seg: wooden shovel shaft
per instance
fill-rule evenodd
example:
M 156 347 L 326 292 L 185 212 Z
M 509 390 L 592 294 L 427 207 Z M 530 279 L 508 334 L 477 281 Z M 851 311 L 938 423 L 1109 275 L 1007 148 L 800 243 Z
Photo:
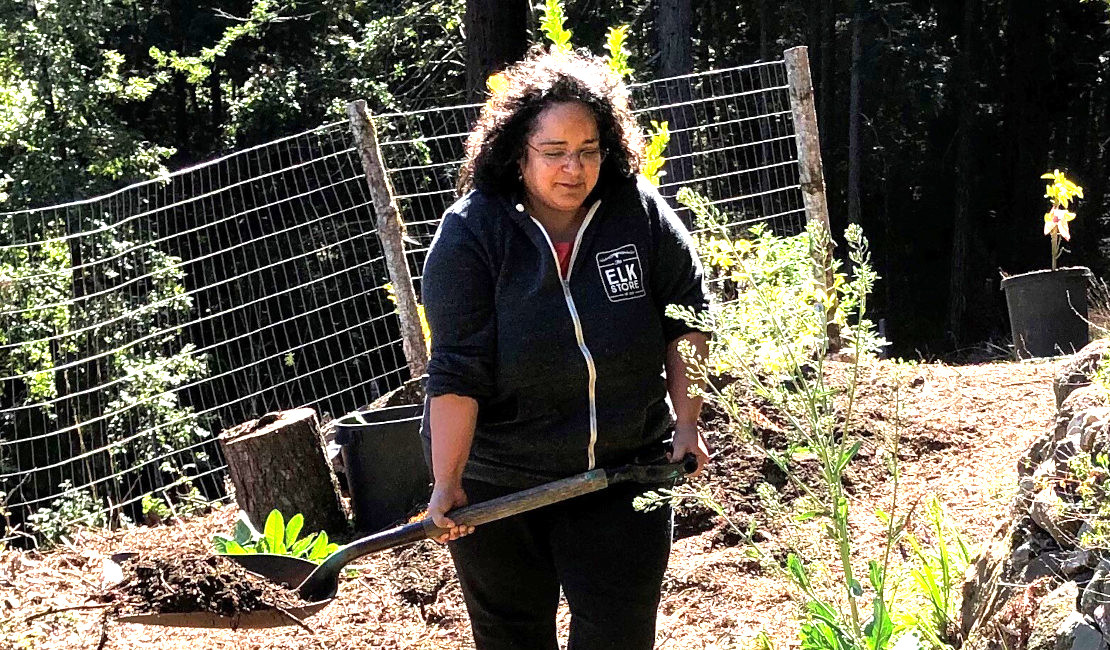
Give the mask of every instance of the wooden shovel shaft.
M 601 468 L 568 478 L 544 484 L 518 492 L 448 512 L 446 516 L 458 525 L 476 526 L 502 519 L 606 488 L 608 484 L 607 472 Z M 448 533 L 449 529 L 439 528 L 428 517 L 422 521 L 429 539 Z
M 597 469 L 568 478 L 548 483 L 488 501 L 446 512 L 447 517 L 459 525 L 478 526 L 606 488 L 608 481 L 605 469 Z M 450 531 L 435 525 L 429 516 L 420 521 L 383 531 L 343 546 L 325 560 L 299 587 L 300 596 L 311 602 L 321 598 L 329 598 L 333 595 L 341 569 L 358 558 L 382 550 L 440 536 Z

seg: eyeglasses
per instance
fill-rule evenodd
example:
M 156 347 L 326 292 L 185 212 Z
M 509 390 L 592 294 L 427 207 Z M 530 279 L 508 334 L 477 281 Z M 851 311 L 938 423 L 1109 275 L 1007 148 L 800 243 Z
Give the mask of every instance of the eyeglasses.
M 604 149 L 592 147 L 576 151 L 568 151 L 560 149 L 542 150 L 526 142 L 527 146 L 540 154 L 540 160 L 551 167 L 562 167 L 568 165 L 574 158 L 584 167 L 595 167 L 600 165 L 608 154 Z

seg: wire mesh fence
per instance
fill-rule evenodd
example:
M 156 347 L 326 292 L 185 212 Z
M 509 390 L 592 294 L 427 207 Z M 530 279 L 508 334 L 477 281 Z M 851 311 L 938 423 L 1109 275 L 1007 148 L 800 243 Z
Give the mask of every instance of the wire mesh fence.
M 100 198 L 47 209 L 3 214 L 0 238 L 0 488 L 8 513 L 8 538 L 17 531 L 48 533 L 81 516 L 96 524 L 140 517 L 142 496 L 159 490 L 198 491 L 203 498 L 223 497 L 223 461 L 213 436 L 223 429 L 269 411 L 306 405 L 336 416 L 364 405 L 407 377 L 396 319 L 382 286 L 387 280 L 361 163 L 353 150 L 346 121 L 277 141 Z
M 672 200 L 682 186 L 699 193 L 729 217 L 728 226 L 740 228 L 764 222 L 778 235 L 798 234 L 805 228 L 806 216 L 799 184 L 798 159 L 785 64 L 779 61 L 694 74 L 638 84 L 631 88 L 635 112 L 643 127 L 651 131 L 651 121 L 667 123 L 670 136 L 660 190 L 689 225 L 693 220 L 688 209 Z M 405 219 L 411 272 L 419 278 L 425 254 L 444 210 L 454 201 L 457 175 L 464 153 L 465 140 L 480 111 L 480 103 L 407 113 L 380 114 L 374 117 L 384 158 L 400 212 Z
M 204 499 L 223 499 L 225 467 L 215 437 L 221 430 L 273 410 L 307 406 L 334 417 L 360 407 L 409 378 L 395 314 L 383 286 L 388 280 L 362 166 L 346 121 L 275 141 L 95 199 L 44 209 L 0 214 L 0 498 L 6 517 L 4 540 L 31 533 L 45 536 L 78 520 L 102 525 L 140 518 L 143 496 L 196 491 Z M 668 121 L 671 137 L 661 190 L 668 198 L 687 186 L 724 211 L 734 227 L 765 221 L 778 234 L 798 234 L 806 226 L 785 68 L 781 61 L 636 84 L 632 92 L 641 122 Z M 480 113 L 480 104 L 375 116 L 379 143 L 406 231 L 409 270 L 417 280 L 443 210 L 452 202 L 466 136 Z

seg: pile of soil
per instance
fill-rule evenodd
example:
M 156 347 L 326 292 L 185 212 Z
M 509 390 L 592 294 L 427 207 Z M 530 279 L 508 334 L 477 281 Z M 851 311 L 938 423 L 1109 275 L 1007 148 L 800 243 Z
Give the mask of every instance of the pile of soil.
M 270 608 L 291 609 L 307 604 L 292 590 L 278 585 L 251 573 L 235 562 L 220 556 L 185 556 L 167 553 L 153 557 L 135 557 L 119 563 L 125 579 L 106 596 L 118 599 L 129 614 L 209 612 L 230 617 Z

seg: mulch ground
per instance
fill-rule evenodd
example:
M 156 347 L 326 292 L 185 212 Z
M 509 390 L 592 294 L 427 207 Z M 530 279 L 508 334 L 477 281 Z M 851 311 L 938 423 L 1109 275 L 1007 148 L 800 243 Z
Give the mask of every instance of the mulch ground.
M 193 599 L 218 602 L 232 575 L 207 563 L 212 535 L 232 530 L 238 510 L 232 505 L 187 522 L 119 531 L 81 530 L 63 545 L 48 552 L 0 550 L 0 648 L 189 650 L 224 648 L 243 650 L 290 648 L 461 648 L 472 644 L 462 600 L 447 551 L 431 541 L 362 558 L 342 580 L 336 601 L 298 626 L 259 630 L 227 630 L 164 628 L 120 622 L 114 618 L 117 604 L 134 596 L 113 595 L 103 579 L 104 560 L 119 550 L 137 551 L 141 560 L 199 558 L 202 564 L 170 571 L 216 576 L 216 588 L 192 592 Z M 934 494 L 959 532 L 972 544 L 988 540 L 1005 512 L 1016 483 L 1015 463 L 1034 438 L 1048 427 L 1054 412 L 1050 363 L 996 363 L 962 366 L 876 362 L 861 369 L 860 388 L 851 427 L 865 442 L 846 479 L 856 540 L 853 558 L 858 568 L 881 551 L 884 527 L 875 512 L 911 513 L 911 530 L 926 542 L 932 541 L 920 506 Z M 747 647 L 762 630 L 780 647 L 797 644 L 799 599 L 774 564 L 757 560 L 738 534 L 710 509 L 694 505 L 676 512 L 676 540 L 660 609 L 656 648 L 687 649 Z M 754 523 L 756 542 L 776 560 L 789 548 L 802 552 L 813 568 L 832 563 L 829 549 L 815 524 L 798 524 L 788 515 L 797 491 L 751 446 L 730 433 L 720 415 L 708 411 L 704 422 L 715 451 L 714 463 L 693 485 L 712 494 L 731 521 L 744 530 Z M 752 399 L 753 435 L 772 447 L 782 442 L 781 424 L 767 407 Z M 889 462 L 897 438 L 900 476 L 896 495 Z M 843 382 L 845 366 L 834 364 L 829 367 L 829 383 Z M 149 588 L 142 600 L 173 597 L 161 587 Z M 560 629 L 564 636 L 570 616 L 565 606 L 560 611 Z M 836 569 L 828 569 L 827 581 L 836 581 Z

